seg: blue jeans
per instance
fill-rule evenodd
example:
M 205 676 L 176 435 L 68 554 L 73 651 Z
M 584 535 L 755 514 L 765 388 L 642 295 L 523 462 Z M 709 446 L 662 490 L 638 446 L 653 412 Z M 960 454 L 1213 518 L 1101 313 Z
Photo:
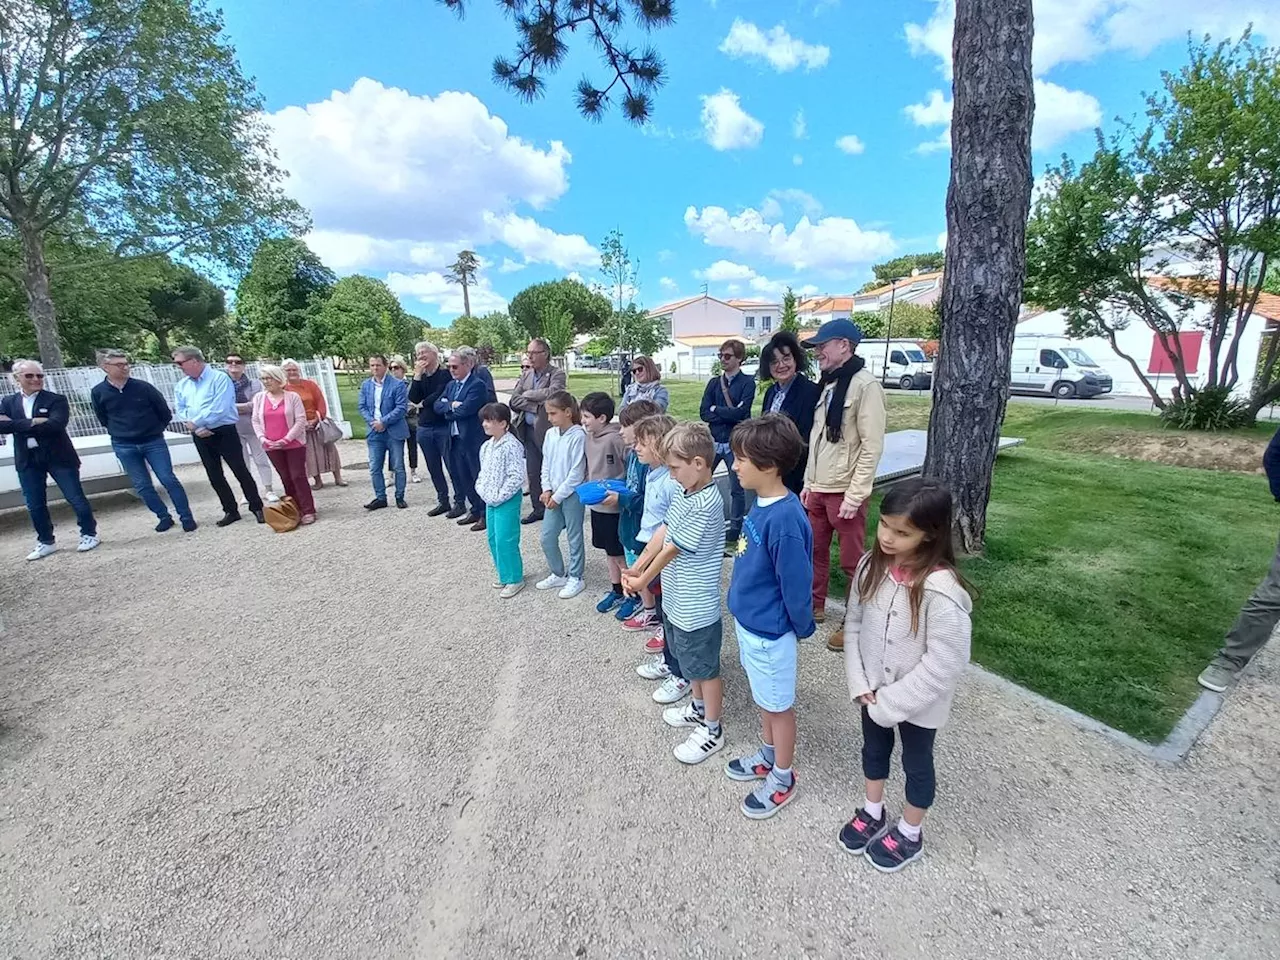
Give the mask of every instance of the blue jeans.
M 369 466 L 371 479 L 376 499 L 387 500 L 384 476 L 384 462 L 389 456 L 391 468 L 395 475 L 395 496 L 398 501 L 404 499 L 407 479 L 404 458 L 405 449 L 403 439 L 391 439 L 386 431 L 376 432 L 371 429 L 367 437 L 367 448 L 370 460 Z
M 39 543 L 53 545 L 55 540 L 53 523 L 47 506 L 47 494 L 46 479 L 51 476 L 65 498 L 75 511 L 81 534 L 85 536 L 96 536 L 96 522 L 89 503 L 83 492 L 80 480 L 78 467 L 49 467 L 42 465 L 29 465 L 17 471 L 24 497 Z
M 140 443 L 112 440 L 112 448 L 133 483 L 135 491 L 153 513 L 162 520 L 170 517 L 169 511 L 153 486 L 151 472 L 167 491 L 180 520 L 185 521 L 193 520 L 188 498 L 173 469 L 170 452 L 166 440 L 162 437 Z
M 729 476 L 731 499 L 729 522 L 726 532 L 726 542 L 737 541 L 741 533 L 742 522 L 745 514 L 745 493 L 737 474 L 733 469 L 734 457 L 730 444 L 715 443 L 716 452 L 712 467 L 713 472 L 721 460 L 725 463 Z
M 434 424 L 427 426 L 420 426 L 417 431 L 417 440 L 420 447 L 437 496 L 437 503 L 448 507 L 450 501 L 448 483 L 445 472 L 444 462 L 447 457 L 449 436 L 446 424 Z
M 575 493 L 554 509 L 546 509 L 540 533 L 540 542 L 551 573 L 561 577 L 566 576 L 566 570 L 559 543 L 559 537 L 562 530 L 567 532 L 569 551 L 568 577 L 578 579 L 583 578 L 585 567 L 585 554 L 583 528 L 585 507 Z

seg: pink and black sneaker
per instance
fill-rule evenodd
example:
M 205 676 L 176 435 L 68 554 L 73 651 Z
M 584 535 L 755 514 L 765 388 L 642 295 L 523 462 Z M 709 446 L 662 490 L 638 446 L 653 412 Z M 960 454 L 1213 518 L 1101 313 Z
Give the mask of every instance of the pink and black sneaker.
M 873 840 L 866 848 L 865 856 L 874 867 L 882 872 L 890 873 L 899 871 L 922 854 L 923 844 L 923 833 L 919 839 L 914 841 L 905 836 L 896 825 L 889 830 Z
M 854 855 L 862 854 L 876 837 L 885 830 L 888 815 L 883 810 L 879 819 L 872 819 L 861 806 L 850 821 L 844 825 L 839 835 L 838 842 L 843 849 Z

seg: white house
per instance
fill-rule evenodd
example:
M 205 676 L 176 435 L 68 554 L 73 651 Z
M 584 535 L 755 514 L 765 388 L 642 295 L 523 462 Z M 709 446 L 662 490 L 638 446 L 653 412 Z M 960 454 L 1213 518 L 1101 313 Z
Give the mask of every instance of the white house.
M 703 294 L 663 305 L 650 312 L 648 317 L 662 319 L 672 343 L 653 358 L 664 374 L 710 376 L 712 366 L 716 363 L 719 345 L 726 339 L 743 337 L 744 313 L 738 308 L 725 301 Z
M 1176 382 L 1167 355 L 1153 330 L 1136 316 L 1121 317 L 1127 324 L 1117 334 L 1117 347 L 1132 358 L 1162 396 L 1169 397 Z M 1274 335 L 1280 324 L 1280 297 L 1263 293 L 1240 340 L 1237 362 L 1239 379 L 1234 392 L 1241 397 L 1249 394 L 1264 338 Z M 1072 341 L 1110 374 L 1114 382 L 1113 393 L 1121 395 L 1149 396 L 1132 366 L 1115 352 L 1105 337 L 1089 337 Z M 1184 361 L 1193 384 L 1203 383 L 1207 375 L 1208 361 L 1207 332 L 1196 324 L 1209 316 L 1211 307 L 1206 300 L 1194 304 L 1179 335 Z M 1041 312 L 1026 310 L 1017 327 L 1017 333 L 1067 336 L 1065 312 L 1060 310 Z M 1230 330 L 1222 348 L 1224 353 L 1231 336 Z M 1170 313 L 1177 315 L 1169 303 Z
M 742 314 L 741 336 L 749 342 L 763 342 L 769 340 L 781 324 L 782 304 L 777 302 L 749 299 L 731 299 L 725 302 L 739 310 Z

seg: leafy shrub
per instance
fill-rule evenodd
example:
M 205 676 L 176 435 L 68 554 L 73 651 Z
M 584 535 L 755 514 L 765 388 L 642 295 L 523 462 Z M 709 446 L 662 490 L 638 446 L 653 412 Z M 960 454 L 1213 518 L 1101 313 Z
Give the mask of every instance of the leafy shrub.
M 1182 400 L 1169 403 L 1161 413 L 1161 420 L 1170 427 L 1183 430 L 1217 431 L 1234 429 L 1252 424 L 1255 418 L 1249 413 L 1247 401 L 1232 396 L 1229 387 L 1212 387 L 1203 389 Z

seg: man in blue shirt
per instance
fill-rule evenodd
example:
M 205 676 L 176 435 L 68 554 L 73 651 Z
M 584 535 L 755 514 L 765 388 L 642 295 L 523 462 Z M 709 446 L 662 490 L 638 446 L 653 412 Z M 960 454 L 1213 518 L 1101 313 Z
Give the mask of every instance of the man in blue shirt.
M 197 528 L 186 493 L 174 472 L 167 442 L 163 434 L 173 415 L 161 392 L 149 382 L 131 377 L 128 356 L 121 350 L 107 350 L 100 359 L 100 365 L 106 374 L 106 379 L 91 389 L 91 401 L 96 415 L 110 436 L 113 450 L 131 480 L 138 495 L 159 520 L 155 532 L 165 532 L 174 526 L 174 519 L 153 486 L 151 470 L 166 489 L 185 531 L 190 532 Z
M 709 425 L 715 445 L 715 461 L 712 466 L 713 471 L 721 461 L 725 462 L 729 475 L 731 498 L 729 522 L 726 531 L 725 556 L 731 556 L 740 535 L 745 507 L 745 495 L 738 476 L 733 469 L 734 457 L 730 444 L 730 435 L 737 424 L 750 417 L 756 387 L 755 378 L 741 371 L 746 349 L 742 341 L 730 338 L 721 345 L 719 354 L 723 372 L 708 383 L 704 391 L 700 411 L 701 419 Z
M 237 501 L 224 475 L 222 463 L 227 463 L 240 486 L 251 511 L 258 523 L 265 523 L 262 500 L 257 485 L 246 464 L 236 428 L 239 419 L 234 386 L 227 374 L 208 365 L 201 350 L 193 346 L 182 346 L 172 352 L 173 361 L 185 375 L 175 387 L 176 419 L 185 423 L 192 433 L 194 444 L 224 511 L 224 516 L 215 524 L 222 528 L 241 519 Z
M 384 464 L 388 456 L 395 478 L 396 506 L 401 509 L 408 507 L 405 498 L 406 482 L 404 441 L 409 437 L 407 421 L 408 388 L 404 381 L 388 375 L 388 367 L 385 355 L 375 354 L 369 358 L 370 377 L 361 384 L 358 400 L 358 410 L 368 426 L 367 443 L 371 481 L 374 488 L 374 498 L 364 506 L 369 511 L 388 507 L 384 473 Z

